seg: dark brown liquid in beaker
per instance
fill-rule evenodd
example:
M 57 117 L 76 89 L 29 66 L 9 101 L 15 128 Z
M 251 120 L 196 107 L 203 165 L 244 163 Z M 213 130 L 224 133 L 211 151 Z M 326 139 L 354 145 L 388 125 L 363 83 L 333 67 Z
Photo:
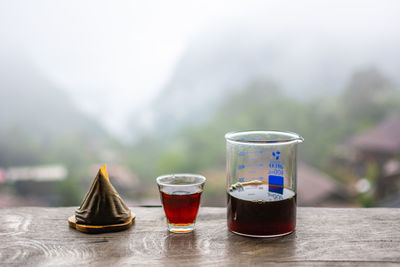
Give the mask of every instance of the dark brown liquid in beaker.
M 283 194 L 278 194 L 273 192 L 269 192 L 269 188 L 267 184 L 260 185 L 246 185 L 232 188 L 228 194 L 227 212 L 228 228 L 232 231 L 241 234 L 255 236 L 269 236 L 280 235 L 292 232 L 296 224 L 296 196 L 294 192 L 284 187 Z

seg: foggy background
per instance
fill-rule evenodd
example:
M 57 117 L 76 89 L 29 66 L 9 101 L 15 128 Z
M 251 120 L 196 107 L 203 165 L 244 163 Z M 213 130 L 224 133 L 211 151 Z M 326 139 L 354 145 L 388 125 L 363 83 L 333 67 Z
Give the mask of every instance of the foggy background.
M 0 8 L 0 206 L 39 205 L 48 206 L 79 205 L 100 165 L 107 164 L 112 183 L 128 203 L 134 205 L 159 205 L 155 177 L 167 173 L 191 172 L 204 174 L 208 179 L 202 205 L 225 206 L 225 133 L 234 130 L 256 129 L 296 131 L 306 139 L 299 151 L 299 206 L 400 206 L 400 50 L 400 4 L 396 1 L 267 1 L 145 1 L 2 1 Z

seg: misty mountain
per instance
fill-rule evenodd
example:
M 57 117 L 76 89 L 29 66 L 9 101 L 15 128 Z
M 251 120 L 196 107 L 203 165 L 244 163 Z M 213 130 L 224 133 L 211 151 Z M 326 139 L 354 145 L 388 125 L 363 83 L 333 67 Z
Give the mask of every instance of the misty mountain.
M 35 139 L 45 142 L 61 136 L 70 135 L 78 135 L 95 137 L 105 137 L 106 135 L 101 126 L 94 120 L 79 111 L 69 97 L 56 85 L 47 80 L 40 72 L 26 60 L 21 58 L 14 58 L 8 61 L 3 61 L 0 67 L 0 129 L 3 134 L 10 131 L 18 131 Z
M 193 39 L 178 63 L 172 76 L 159 95 L 146 111 L 134 115 L 131 121 L 132 129 L 142 129 L 146 127 L 162 133 L 168 133 L 185 124 L 197 124 L 208 119 L 213 113 L 225 96 L 240 90 L 248 84 L 258 80 L 266 80 L 274 83 L 285 93 L 298 99 L 306 100 L 317 97 L 326 97 L 336 95 L 344 89 L 347 81 L 354 71 L 364 67 L 373 66 L 381 70 L 398 84 L 400 80 L 396 74 L 400 69 L 400 60 L 394 60 L 393 56 L 400 58 L 395 40 L 390 46 L 387 42 L 371 39 L 371 43 L 364 43 L 362 38 L 345 39 L 331 38 L 325 36 L 308 34 L 302 37 L 302 32 L 291 28 L 283 29 L 278 36 L 257 30 L 241 27 L 231 30 L 206 32 Z

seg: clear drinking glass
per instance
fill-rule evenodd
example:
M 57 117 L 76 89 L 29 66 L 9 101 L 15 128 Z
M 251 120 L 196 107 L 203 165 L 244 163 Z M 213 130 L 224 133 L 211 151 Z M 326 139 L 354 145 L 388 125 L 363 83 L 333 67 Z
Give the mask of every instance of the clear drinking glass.
M 227 165 L 227 217 L 228 229 L 237 234 L 254 237 L 274 237 L 291 233 L 295 229 L 296 221 L 296 193 L 297 171 L 296 165 L 297 145 L 305 140 L 296 133 L 271 131 L 244 131 L 226 133 Z
M 168 175 L 164 175 L 157 178 L 157 182 L 161 198 L 167 221 L 169 231 L 176 233 L 187 233 L 194 230 L 196 218 L 199 209 L 201 194 L 202 194 L 206 178 L 203 176 L 195 174 L 170 174 Z

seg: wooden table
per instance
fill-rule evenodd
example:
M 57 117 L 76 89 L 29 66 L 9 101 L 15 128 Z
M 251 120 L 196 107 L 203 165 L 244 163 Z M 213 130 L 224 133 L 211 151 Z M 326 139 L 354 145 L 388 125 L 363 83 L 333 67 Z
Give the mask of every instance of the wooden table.
M 127 231 L 94 235 L 84 234 L 68 227 L 67 217 L 74 213 L 74 208 L 24 208 L 0 209 L 0 264 L 6 266 L 28 266 L 35 265 L 54 266 L 58 265 L 75 266 L 79 264 L 108 266 L 133 265 L 199 266 L 210 265 L 216 266 L 291 265 L 309 266 L 334 265 L 346 266 L 363 265 L 367 266 L 400 265 L 400 209 L 389 209 L 385 208 L 365 209 L 298 208 L 297 228 L 295 232 L 285 237 L 270 239 L 247 238 L 233 234 L 226 229 L 226 208 L 201 208 L 198 218 L 197 229 L 191 234 L 174 234 L 167 231 L 162 208 L 131 208 L 137 215 L 135 225 Z

